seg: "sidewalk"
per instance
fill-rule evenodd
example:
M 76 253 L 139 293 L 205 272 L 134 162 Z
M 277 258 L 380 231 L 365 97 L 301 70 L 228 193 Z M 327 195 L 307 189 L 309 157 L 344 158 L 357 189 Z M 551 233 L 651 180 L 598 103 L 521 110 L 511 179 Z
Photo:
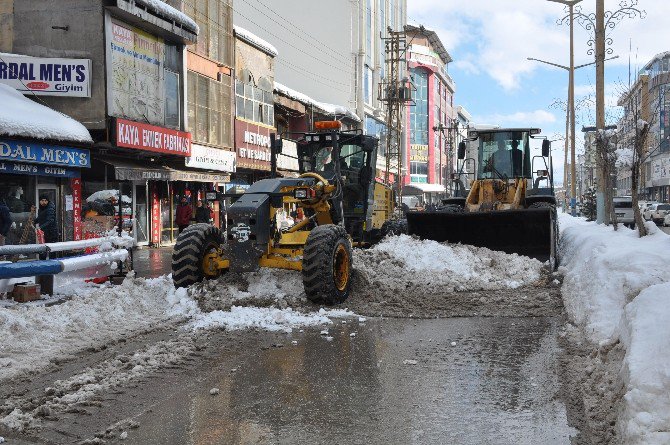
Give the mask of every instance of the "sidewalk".
M 173 246 L 168 247 L 154 248 L 147 248 L 137 249 L 133 251 L 133 266 L 138 277 L 153 278 L 171 273 L 171 258 Z

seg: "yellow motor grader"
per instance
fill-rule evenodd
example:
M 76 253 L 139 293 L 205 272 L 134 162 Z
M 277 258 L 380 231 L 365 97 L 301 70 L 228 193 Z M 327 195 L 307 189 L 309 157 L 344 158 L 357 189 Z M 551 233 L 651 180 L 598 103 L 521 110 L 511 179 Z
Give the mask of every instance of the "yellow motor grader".
M 349 296 L 352 270 L 352 246 L 373 243 L 382 237 L 393 215 L 394 205 L 392 190 L 375 179 L 378 138 L 361 134 L 361 130 L 341 131 L 339 121 L 316 122 L 317 132 L 292 134 L 297 143 L 298 159 L 301 175 L 297 178 L 269 178 L 255 182 L 229 207 L 227 215 L 227 234 L 208 224 L 192 224 L 179 235 L 172 255 L 172 274 L 175 287 L 186 287 L 202 280 L 215 278 L 225 271 L 250 272 L 265 267 L 301 271 L 306 295 L 311 301 L 335 304 L 343 302 Z M 271 146 L 273 177 L 276 171 L 276 156 L 281 153 L 282 141 L 273 136 Z M 292 214 L 301 217 L 285 218 Z
M 459 172 L 454 175 L 454 181 L 460 184 L 461 196 L 444 199 L 442 207 L 433 211 L 407 212 L 408 234 L 441 242 L 460 243 L 528 256 L 550 262 L 553 270 L 558 262 L 558 229 L 553 179 L 553 168 L 550 153 L 550 141 L 543 139 L 541 156 L 531 156 L 530 140 L 542 131 L 536 128 L 472 130 L 469 134 L 469 142 L 477 145 L 477 155 L 476 170 L 476 176 L 467 192 L 463 186 L 464 166 L 469 164 L 466 158 L 466 142 L 460 142 L 458 149 Z

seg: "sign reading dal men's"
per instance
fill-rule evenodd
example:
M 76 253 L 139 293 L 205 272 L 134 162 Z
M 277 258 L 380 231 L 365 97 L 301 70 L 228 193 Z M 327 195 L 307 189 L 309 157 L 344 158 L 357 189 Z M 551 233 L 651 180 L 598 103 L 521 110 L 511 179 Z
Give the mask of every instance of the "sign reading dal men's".
M 79 167 L 90 167 L 90 154 L 89 150 L 43 144 L 23 141 L 9 140 L 0 140 L 0 160 L 4 160 L 21 162 L 62 166 Z
M 121 119 L 116 119 L 116 145 L 120 147 L 132 148 L 142 150 L 166 154 L 182 156 L 191 156 L 191 133 Z
M 91 97 L 91 61 L 86 59 L 37 58 L 17 55 L 3 55 L 0 61 L 0 83 L 6 84 L 21 92 L 39 95 L 77 97 Z

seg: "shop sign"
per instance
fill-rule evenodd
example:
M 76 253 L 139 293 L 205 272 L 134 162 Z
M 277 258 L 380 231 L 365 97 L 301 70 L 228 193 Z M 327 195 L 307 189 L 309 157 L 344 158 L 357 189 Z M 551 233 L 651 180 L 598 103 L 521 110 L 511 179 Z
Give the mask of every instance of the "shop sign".
M 194 172 L 165 169 L 153 169 L 153 170 L 134 168 L 120 167 L 115 167 L 115 176 L 117 180 L 138 180 L 142 181 L 146 180 L 161 181 L 179 181 L 202 182 L 228 182 L 231 175 Z
M 24 141 L 10 140 L 0 140 L 0 160 L 4 160 L 42 164 L 73 167 L 90 167 L 90 154 L 89 150 L 43 144 Z
M 0 83 L 8 85 L 25 94 L 51 96 L 74 97 L 91 97 L 91 59 L 83 59 L 39 58 L 19 55 L 3 55 L 0 65 Z
M 236 153 L 234 152 L 222 149 L 202 146 L 194 143 L 191 147 L 191 156 L 186 158 L 185 163 L 187 167 L 228 172 L 236 172 Z
M 131 148 L 140 150 L 187 157 L 191 155 L 191 133 L 156 126 L 138 122 L 130 121 L 123 119 L 116 119 L 116 145 L 120 147 Z
M 15 174 L 37 176 L 46 176 L 66 178 L 76 178 L 80 177 L 80 172 L 78 170 L 57 166 L 19 163 L 0 160 L 0 174 Z
M 423 162 L 428 162 L 428 146 L 424 145 L 412 144 L 410 147 L 410 161 Z
M 81 212 L 82 208 L 81 197 L 81 178 L 75 178 L 71 180 L 72 200 L 73 222 L 73 240 L 77 241 L 82 239 L 82 227 Z
M 664 157 L 665 158 L 656 159 L 652 161 L 652 180 L 657 180 L 664 179 L 670 177 L 670 158 Z
M 277 131 L 273 128 L 237 119 L 235 121 L 235 141 L 237 156 L 237 167 L 240 168 L 269 171 L 271 167 L 270 134 Z
M 285 170 L 294 171 L 299 171 L 299 165 L 297 155 L 297 146 L 296 142 L 285 139 L 284 138 L 282 148 L 282 153 L 277 156 L 277 168 Z

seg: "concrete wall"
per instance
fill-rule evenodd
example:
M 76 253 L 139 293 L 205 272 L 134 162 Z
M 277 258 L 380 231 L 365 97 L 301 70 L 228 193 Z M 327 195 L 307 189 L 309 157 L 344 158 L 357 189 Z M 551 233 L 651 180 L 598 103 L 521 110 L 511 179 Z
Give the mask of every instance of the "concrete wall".
M 3 51 L 40 57 L 82 58 L 92 60 L 92 85 L 91 98 L 80 98 L 41 96 L 41 100 L 51 107 L 63 112 L 85 124 L 90 129 L 105 129 L 106 96 L 105 91 L 105 64 L 104 23 L 103 7 L 100 0 L 36 0 L 15 0 L 14 5 L 13 30 L 13 39 L 11 47 L 2 47 Z M 52 26 L 69 27 L 69 30 L 53 29 Z M 7 39 L 0 39 L 5 45 Z M 0 0 L 5 5 L 8 0 Z M 3 26 L 2 35 L 6 34 Z M 0 22 L 4 21 L 0 15 Z
M 246 42 L 239 39 L 235 39 L 235 70 L 236 78 L 246 83 L 247 79 L 242 79 L 242 70 L 247 69 L 253 74 L 255 85 L 260 87 L 259 80 L 263 77 L 267 78 L 273 86 L 275 75 L 275 59 L 264 52 L 251 45 Z

